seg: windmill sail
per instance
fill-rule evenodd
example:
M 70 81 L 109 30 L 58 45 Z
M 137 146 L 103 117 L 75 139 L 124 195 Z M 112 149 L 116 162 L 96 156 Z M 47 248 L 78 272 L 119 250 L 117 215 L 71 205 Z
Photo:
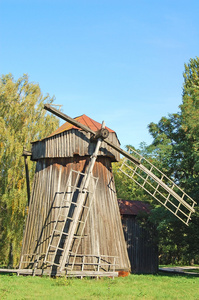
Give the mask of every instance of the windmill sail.
M 191 214 L 195 211 L 193 206 L 197 203 L 190 197 L 171 180 L 167 176 L 151 163 L 141 155 L 131 148 L 130 149 L 131 153 L 133 153 L 132 159 L 129 157 L 124 159 L 121 168 L 120 166 L 120 171 L 130 178 L 140 186 L 158 201 L 164 206 L 178 218 L 187 225 L 191 218 Z

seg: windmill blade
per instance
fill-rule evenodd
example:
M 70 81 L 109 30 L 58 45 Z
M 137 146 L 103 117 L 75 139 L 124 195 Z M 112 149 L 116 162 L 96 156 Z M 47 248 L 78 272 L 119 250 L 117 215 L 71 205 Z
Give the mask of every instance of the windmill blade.
M 131 152 L 133 152 L 134 156 L 138 157 L 140 164 L 136 164 L 133 159 L 125 158 L 122 165 L 120 169 L 123 173 L 134 181 L 152 196 L 164 206 L 178 218 L 187 225 L 191 218 L 191 214 L 195 212 L 194 207 L 197 203 L 190 197 L 162 172 L 156 167 L 141 155 L 131 148 Z
M 164 174 L 142 156 L 132 149 L 131 150 L 134 154 L 134 156 L 119 147 L 111 142 L 107 138 L 107 134 L 102 133 L 101 136 L 106 143 L 125 157 L 125 159 L 120 169 L 123 173 L 134 181 L 170 211 L 178 218 L 187 225 L 191 218 L 191 214 L 195 212 L 194 207 L 196 204 L 196 202 L 184 192 L 172 181 Z M 87 132 L 89 132 L 95 137 L 99 138 L 100 136 L 99 132 L 95 132 L 88 127 L 78 122 L 74 119 L 68 116 L 47 104 L 43 107 L 50 112 Z

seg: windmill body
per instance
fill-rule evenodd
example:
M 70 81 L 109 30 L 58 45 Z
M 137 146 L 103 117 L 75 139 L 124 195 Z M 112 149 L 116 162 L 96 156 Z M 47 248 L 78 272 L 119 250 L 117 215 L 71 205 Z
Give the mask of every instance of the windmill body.
M 111 166 L 111 162 L 119 161 L 121 153 L 125 158 L 120 169 L 125 175 L 133 180 L 179 219 L 187 225 L 191 218 L 196 202 L 192 199 L 164 174 L 138 153 L 132 149 L 130 154 L 120 148 L 120 144 L 115 132 L 84 115 L 73 119 L 46 104 L 45 109 L 68 121 L 48 137 L 42 140 L 33 142 L 31 159 L 37 162 L 23 242 L 19 273 L 38 274 L 81 276 L 117 276 L 118 271 L 129 272 L 130 264 L 124 238 L 114 181 Z
M 24 235 L 20 267 L 20 269 L 29 269 L 38 274 L 59 274 L 61 265 L 63 273 L 69 269 L 74 274 L 81 271 L 100 274 L 112 271 L 129 271 L 130 267 L 121 221 L 111 166 L 111 163 L 119 160 L 119 153 L 102 141 L 100 145 L 96 160 L 93 168 L 92 175 L 88 185 L 88 196 L 86 200 L 89 214 L 84 207 L 81 212 L 80 222 L 77 224 L 69 251 L 61 264 L 61 260 L 64 255 L 64 250 L 67 246 L 67 225 L 67 220 L 62 215 L 70 215 L 74 208 L 70 206 L 70 213 L 65 204 L 62 204 L 63 198 L 69 197 L 73 194 L 73 202 L 77 201 L 86 170 L 95 151 L 96 143 L 91 141 L 91 133 L 86 132 L 68 123 L 66 123 L 50 136 L 42 140 L 32 143 L 32 160 L 37 161 L 28 215 Z M 101 128 L 101 124 L 96 122 L 85 115 L 76 119 L 80 122 L 96 132 Z M 119 146 L 119 142 L 115 132 L 108 128 L 109 134 L 109 140 Z M 67 218 L 74 218 L 74 215 Z M 67 262 L 70 267 L 66 267 Z M 86 223 L 82 222 L 86 219 Z

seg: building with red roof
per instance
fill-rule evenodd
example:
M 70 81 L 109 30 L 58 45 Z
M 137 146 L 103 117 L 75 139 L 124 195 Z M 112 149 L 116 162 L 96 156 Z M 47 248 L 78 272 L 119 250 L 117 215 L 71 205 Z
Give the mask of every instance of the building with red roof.
M 156 230 L 150 223 L 146 223 L 147 217 L 150 213 L 151 209 L 149 203 L 144 202 L 140 201 L 133 201 L 118 199 L 118 203 L 120 211 L 122 222 L 125 239 L 130 262 L 131 264 L 131 272 L 138 274 L 154 274 L 158 272 L 158 251 Z M 144 220 L 145 226 L 140 222 Z

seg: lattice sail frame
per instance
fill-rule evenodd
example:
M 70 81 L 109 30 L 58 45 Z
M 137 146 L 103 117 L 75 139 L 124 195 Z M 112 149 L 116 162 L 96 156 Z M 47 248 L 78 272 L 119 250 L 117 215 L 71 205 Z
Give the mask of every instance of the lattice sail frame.
M 132 160 L 124 158 L 123 162 L 120 168 L 120 171 L 130 178 L 140 186 L 171 212 L 184 223 L 188 226 L 188 223 L 191 218 L 191 214 L 195 212 L 194 207 L 197 203 L 190 197 L 161 171 L 141 155 L 133 149 L 131 147 L 129 150 L 133 156 L 132 156 Z M 136 160 L 133 159 L 134 155 L 136 158 Z

